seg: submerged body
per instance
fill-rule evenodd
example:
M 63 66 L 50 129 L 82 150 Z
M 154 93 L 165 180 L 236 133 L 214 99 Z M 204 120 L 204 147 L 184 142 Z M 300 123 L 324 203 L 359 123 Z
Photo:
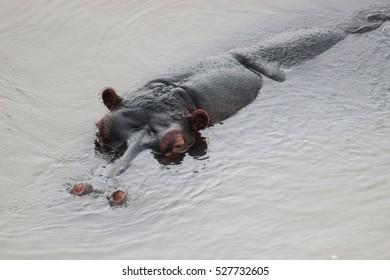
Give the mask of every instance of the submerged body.
M 282 83 L 286 78 L 283 69 L 299 64 L 320 54 L 342 40 L 351 33 L 362 33 L 377 28 L 386 20 L 390 18 L 390 6 L 375 6 L 356 12 L 355 17 L 349 22 L 328 28 L 296 31 L 279 34 L 250 47 L 233 50 L 225 54 L 207 58 L 193 62 L 183 67 L 171 69 L 163 75 L 149 81 L 140 87 L 127 93 L 124 98 L 116 94 L 114 90 L 110 88 L 103 91 L 102 96 L 104 103 L 110 111 L 107 115 L 97 121 L 97 135 L 96 146 L 99 151 L 104 153 L 122 148 L 126 149 L 124 155 L 113 164 L 111 170 L 111 175 L 119 174 L 126 170 L 138 153 L 145 149 L 150 149 L 156 153 L 166 156 L 175 156 L 183 153 L 192 146 L 200 130 L 208 126 L 221 121 L 231 116 L 254 100 L 262 86 L 262 78 L 266 77 Z

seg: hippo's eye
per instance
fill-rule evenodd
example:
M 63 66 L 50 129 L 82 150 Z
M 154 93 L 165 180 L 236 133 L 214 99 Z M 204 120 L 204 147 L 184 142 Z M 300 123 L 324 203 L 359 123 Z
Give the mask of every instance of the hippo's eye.
M 158 132 L 153 126 L 149 126 L 149 130 L 148 130 L 150 134 L 157 134 Z
M 185 142 L 183 138 L 178 138 L 180 139 L 175 139 L 177 140 L 173 143 L 172 152 L 174 154 L 178 154 L 183 152 L 187 149 L 186 148 Z
M 179 129 L 180 130 L 173 130 L 165 134 L 160 143 L 159 148 L 159 152 L 163 153 L 164 154 L 179 154 L 185 152 L 188 147 L 185 136 L 184 131 Z
M 141 125 L 135 125 L 130 128 L 134 131 L 138 131 L 143 129 L 143 126 Z

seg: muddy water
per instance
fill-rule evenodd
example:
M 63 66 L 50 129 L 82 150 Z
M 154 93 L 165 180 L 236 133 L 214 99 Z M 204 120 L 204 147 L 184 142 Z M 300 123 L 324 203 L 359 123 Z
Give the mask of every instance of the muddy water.
M 289 71 L 285 82 L 281 84 L 266 80 L 258 100 L 233 117 L 202 132 L 207 144 L 207 153 L 193 157 L 187 154 L 180 165 L 161 166 L 148 151 L 143 152 L 128 171 L 114 179 L 107 179 L 94 173 L 107 162 L 93 153 L 94 121 L 106 111 L 99 98 L 101 89 L 110 85 L 122 93 L 149 75 L 188 59 L 219 53 L 234 47 L 248 45 L 266 34 L 314 26 L 324 26 L 345 20 L 358 8 L 380 1 L 306 1 L 235 1 L 2 1 L 0 12 L 0 132 L 1 138 L 0 165 L 0 258 L 5 259 L 240 259 L 390 259 L 390 229 L 390 149 L 388 143 L 390 132 L 390 22 L 370 33 L 351 36 L 320 56 Z M 101 192 L 84 197 L 74 197 L 65 191 L 70 184 L 91 179 Z M 125 207 L 110 207 L 103 193 L 122 187 L 131 197 Z

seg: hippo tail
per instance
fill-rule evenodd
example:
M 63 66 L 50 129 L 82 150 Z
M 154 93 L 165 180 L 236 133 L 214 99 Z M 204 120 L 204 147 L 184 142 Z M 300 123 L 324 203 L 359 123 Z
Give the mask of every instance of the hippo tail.
M 338 26 L 346 32 L 351 34 L 368 32 L 377 28 L 381 26 L 386 20 L 390 20 L 390 4 L 384 5 L 376 5 L 367 7 L 359 10 L 355 12 L 353 18 L 348 23 L 344 23 Z

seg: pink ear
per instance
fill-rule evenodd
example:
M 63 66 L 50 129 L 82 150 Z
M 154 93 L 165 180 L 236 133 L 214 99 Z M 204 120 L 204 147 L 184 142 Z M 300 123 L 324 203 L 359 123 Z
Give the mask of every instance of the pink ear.
M 120 103 L 123 99 L 121 96 L 117 95 L 114 89 L 110 88 L 106 88 L 102 93 L 102 98 L 104 103 L 110 111 L 114 106 L 115 106 Z
M 210 118 L 207 112 L 202 109 L 196 109 L 191 115 L 189 119 L 190 123 L 196 132 L 197 131 L 206 128 L 208 125 L 209 127 Z

